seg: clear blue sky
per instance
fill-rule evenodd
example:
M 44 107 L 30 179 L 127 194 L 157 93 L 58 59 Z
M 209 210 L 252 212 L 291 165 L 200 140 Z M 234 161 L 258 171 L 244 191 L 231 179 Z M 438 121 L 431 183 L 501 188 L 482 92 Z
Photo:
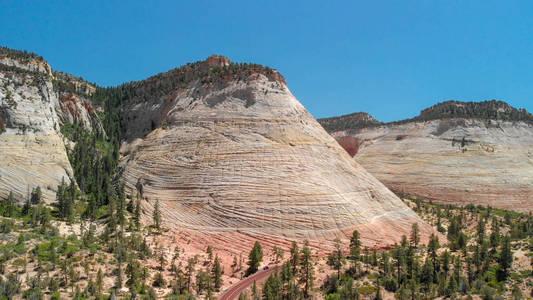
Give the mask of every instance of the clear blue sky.
M 71 73 L 105 86 L 144 78 L 186 63 L 203 59 L 212 54 L 221 54 L 240 62 L 254 62 L 277 68 L 286 78 L 290 89 L 315 117 L 323 117 L 365 110 L 384 122 L 415 116 L 422 109 L 443 100 L 454 99 L 468 101 L 491 99 L 505 100 L 512 105 L 533 111 L 533 1 L 274 1 L 270 0 L 214 1 L 0 1 L 0 45 L 36 52 L 49 61 L 53 68 Z

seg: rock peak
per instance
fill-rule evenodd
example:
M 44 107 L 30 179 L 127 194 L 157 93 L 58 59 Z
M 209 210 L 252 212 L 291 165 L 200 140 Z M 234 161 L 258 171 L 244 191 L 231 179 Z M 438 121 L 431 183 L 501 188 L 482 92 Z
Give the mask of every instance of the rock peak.
M 329 132 L 339 131 L 346 130 L 350 130 L 372 126 L 378 125 L 382 124 L 382 123 L 373 118 L 371 115 L 365 112 L 357 112 L 351 114 L 334 117 L 318 119 L 318 122 Z
M 231 60 L 227 57 L 219 55 L 212 55 L 206 59 L 205 62 L 208 66 L 217 66 L 221 67 L 228 66 L 231 64 Z

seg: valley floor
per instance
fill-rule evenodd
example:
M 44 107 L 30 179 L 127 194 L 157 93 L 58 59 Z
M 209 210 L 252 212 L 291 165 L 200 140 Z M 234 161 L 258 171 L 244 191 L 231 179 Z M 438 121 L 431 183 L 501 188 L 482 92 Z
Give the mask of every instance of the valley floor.
M 5 299 L 69 299 L 106 299 L 111 297 L 146 299 L 164 298 L 177 299 L 201 298 L 212 299 L 244 278 L 248 267 L 248 248 L 239 253 L 204 246 L 185 231 L 172 231 L 164 228 L 158 230 L 146 219 L 140 229 L 135 228 L 132 217 L 128 214 L 123 223 L 112 224 L 104 217 L 92 222 L 81 218 L 65 222 L 54 211 L 37 204 L 25 213 L 23 208 L 8 207 L 4 200 L 0 206 L 1 219 L 0 224 L 0 292 Z M 308 266 L 313 270 L 313 288 L 309 289 L 309 298 L 344 299 L 523 299 L 530 297 L 533 284 L 531 266 L 533 254 L 532 217 L 514 212 L 471 206 L 465 208 L 438 205 L 413 199 L 404 199 L 410 206 L 439 232 L 430 246 L 418 244 L 415 232 L 402 243 L 386 251 L 361 248 L 354 250 L 348 245 L 339 245 L 338 251 L 328 256 L 318 256 L 310 250 L 312 260 Z M 301 250 L 295 252 L 288 249 L 264 248 L 259 263 L 260 270 L 265 266 L 279 266 L 279 272 L 257 284 L 256 293 L 251 286 L 240 295 L 241 299 L 261 297 L 265 299 L 280 299 L 303 298 L 304 291 L 302 258 L 304 245 L 298 245 Z M 300 256 L 293 272 L 288 272 L 295 253 Z

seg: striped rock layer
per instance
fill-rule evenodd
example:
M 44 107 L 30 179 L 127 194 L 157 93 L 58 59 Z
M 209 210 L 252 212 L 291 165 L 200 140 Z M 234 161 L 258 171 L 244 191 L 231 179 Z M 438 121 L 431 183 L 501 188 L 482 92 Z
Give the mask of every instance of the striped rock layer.
M 11 191 L 16 201 L 20 204 L 26 200 L 33 188 L 40 186 L 45 201 L 49 203 L 56 200 L 55 194 L 57 187 L 63 179 L 68 183 L 73 175 L 72 170 L 65 147 L 65 140 L 59 128 L 66 123 L 75 123 L 90 131 L 97 130 L 104 131 L 94 109 L 86 97 L 63 91 L 53 84 L 60 81 L 67 85 L 66 78 L 60 77 L 57 72 L 53 72 L 48 63 L 39 57 L 26 58 L 22 57 L 12 57 L 0 50 L 0 199 L 6 198 Z
M 258 238 L 271 245 L 277 244 L 286 245 L 291 241 L 308 239 L 317 248 L 330 249 L 335 237 L 346 242 L 354 229 L 360 230 L 364 245 L 381 247 L 400 241 L 401 235 L 408 235 L 413 223 L 418 223 L 425 238 L 431 231 L 430 227 L 398 198 L 350 157 L 293 96 L 283 80 L 257 72 L 249 72 L 235 80 L 225 77 L 217 81 L 193 80 L 184 88 L 175 89 L 170 94 L 127 105 L 122 108 L 124 119 L 136 124 L 127 128 L 138 128 L 139 132 L 128 131 L 129 141 L 122 146 L 124 177 L 128 187 L 142 191 L 143 205 L 148 216 L 159 199 L 165 227 L 199 233 L 213 244 L 229 248 L 239 248 Z M 144 124 L 154 124 L 158 127 L 146 134 Z
M 402 124 L 391 124 L 331 133 L 337 137 L 349 135 L 359 140 L 359 150 L 354 159 L 391 189 L 397 192 L 431 200 L 439 203 L 460 205 L 473 204 L 513 210 L 526 213 L 533 210 L 533 125 L 523 121 L 482 120 L 458 118 L 450 119 L 410 122 Z

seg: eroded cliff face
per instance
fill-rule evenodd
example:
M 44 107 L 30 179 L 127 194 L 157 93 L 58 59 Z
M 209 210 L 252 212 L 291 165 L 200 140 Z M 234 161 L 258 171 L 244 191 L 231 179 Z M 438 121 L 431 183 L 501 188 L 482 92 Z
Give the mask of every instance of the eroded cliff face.
M 257 238 L 267 244 L 286 244 L 295 239 L 308 239 L 315 248 L 330 249 L 333 240 L 337 237 L 346 242 L 354 229 L 359 229 L 364 244 L 370 246 L 385 246 L 399 241 L 402 235 L 409 233 L 412 223 L 419 222 L 424 236 L 429 234 L 431 228 L 391 192 L 358 164 L 323 129 L 290 92 L 279 73 L 240 70 L 240 74 L 222 75 L 210 79 L 200 78 L 191 81 L 184 87 L 173 89 L 169 93 L 140 102 L 134 101 L 122 108 L 127 130 L 127 142 L 122 147 L 125 182 L 132 189 L 138 188 L 143 194 L 145 208 L 149 216 L 156 199 L 160 201 L 164 224 L 172 229 L 187 230 L 204 235 L 208 243 L 229 249 L 244 249 Z M 137 88 L 150 88 L 140 82 Z
M 53 71 L 54 90 L 59 100 L 59 105 L 56 109 L 59 119 L 62 124 L 77 124 L 89 132 L 96 133 L 105 134 L 103 126 L 95 108 L 89 99 L 92 94 L 95 93 L 97 87 L 81 78 L 61 72 Z
M 49 68 L 19 64 L 14 68 L 0 70 L 0 117 L 3 121 L 5 129 L 0 136 L 0 198 L 6 197 L 12 191 L 17 201 L 23 202 L 34 187 L 41 186 L 44 200 L 49 202 L 55 199 L 55 190 L 63 177 L 68 182 L 73 173 L 65 151 L 65 147 L 60 132 L 60 123 L 56 112 L 59 102 L 50 80 Z
M 94 106 L 92 104 L 88 98 L 80 95 L 68 92 L 58 92 L 59 100 L 59 109 L 56 110 L 59 120 L 63 124 L 78 124 L 89 132 L 99 132 L 105 134 L 103 126 Z
M 462 118 L 449 118 L 440 120 L 418 121 L 332 132 L 334 137 L 351 136 L 359 141 L 359 150 L 354 159 L 393 191 L 432 200 L 439 203 L 489 205 L 493 207 L 524 212 L 533 211 L 533 124 L 522 121 L 486 120 Z
M 72 176 L 72 170 L 65 149 L 64 139 L 60 132 L 61 126 L 66 123 L 78 123 L 86 129 L 92 131 L 95 126 L 101 130 L 101 125 L 95 112 L 86 99 L 80 99 L 58 89 L 53 83 L 56 78 L 48 63 L 40 58 L 22 56 L 13 58 L 2 52 L 0 56 L 0 123 L 0 158 L 0 198 L 6 197 L 12 191 L 17 201 L 23 202 L 34 187 L 40 186 L 43 192 L 43 199 L 48 202 L 55 200 L 55 192 L 58 185 L 64 177 L 67 183 Z

